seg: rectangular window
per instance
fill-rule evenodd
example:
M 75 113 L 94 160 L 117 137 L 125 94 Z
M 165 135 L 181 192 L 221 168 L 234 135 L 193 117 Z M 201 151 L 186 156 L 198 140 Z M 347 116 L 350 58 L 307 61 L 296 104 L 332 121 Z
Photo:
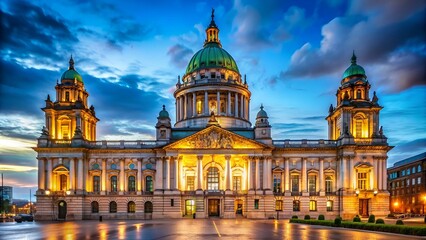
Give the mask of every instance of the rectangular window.
M 100 176 L 93 176 L 93 192 L 100 192 Z
M 274 189 L 274 192 L 277 193 L 281 193 L 281 174 L 277 173 L 278 174 L 274 174 L 273 177 L 274 178 L 273 180 L 274 182 L 273 181 L 274 187 L 273 185 Z
M 240 191 L 241 189 L 241 176 L 234 176 L 233 179 L 233 190 L 236 191 Z
M 202 102 L 200 99 L 198 102 L 197 100 L 196 106 L 197 110 L 197 114 L 201 114 L 202 112 Z
M 333 211 L 333 201 L 329 200 L 328 200 L 326 204 L 327 210 L 328 211 Z
M 254 202 L 254 209 L 259 209 L 259 199 L 255 199 Z
M 329 176 L 327 176 L 325 182 L 326 180 L 325 184 L 326 182 L 326 191 L 327 193 L 331 193 L 333 190 L 333 182 L 331 177 Z
M 367 188 L 366 183 L 367 185 L 367 173 L 363 172 L 359 173 L 358 174 L 358 189 L 362 190 L 366 190 Z
M 291 175 L 291 186 L 292 192 L 299 192 L 299 175 Z
M 275 210 L 278 211 L 283 211 L 283 201 L 281 200 L 276 200 Z
M 405 176 L 405 170 L 402 170 L 401 172 L 401 176 Z
M 417 180 L 417 184 L 421 184 L 421 177 L 418 177 Z
M 314 175 L 309 175 L 308 178 L 308 188 L 309 192 L 316 192 L 316 176 Z
M 411 174 L 411 169 L 409 168 L 406 170 L 406 174 L 409 175 Z
M 414 167 L 412 167 L 412 173 L 414 174 L 416 172 L 416 168 Z
M 418 165 L 417 168 L 417 172 L 421 172 L 422 167 L 420 166 L 422 165 Z
M 294 200 L 293 203 L 293 211 L 300 211 L 300 201 L 298 200 Z
M 173 208 L 174 204 L 174 199 L 170 199 L 170 204 Z
M 415 178 L 413 178 L 412 181 L 412 185 L 415 185 Z
M 357 120 L 356 123 L 356 138 L 361 138 L 362 136 L 362 120 Z
M 317 201 L 313 200 L 310 200 L 309 210 L 312 211 L 317 211 Z
M 407 186 L 411 185 L 410 184 L 410 180 L 408 179 L 405 181 L 407 182 Z
M 195 189 L 195 185 L 194 187 L 195 181 L 195 176 L 187 176 L 186 178 L 187 190 L 190 191 L 194 191 Z

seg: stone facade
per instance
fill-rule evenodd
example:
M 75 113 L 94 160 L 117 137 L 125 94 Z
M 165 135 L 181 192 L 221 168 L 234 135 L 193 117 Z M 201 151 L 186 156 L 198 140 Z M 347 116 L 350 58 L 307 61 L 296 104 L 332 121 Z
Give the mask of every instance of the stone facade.
M 387 152 L 391 149 L 379 125 L 379 113 L 382 108 L 375 93 L 369 98 L 370 85 L 363 69 L 357 64 L 355 55 L 337 91 L 337 105 L 330 107 L 327 119 L 329 128 L 329 140 L 273 140 L 267 114 L 262 105 L 256 117 L 255 126 L 251 127 L 249 111 L 251 94 L 246 80 L 240 74 L 235 62 L 220 44 L 219 33 L 212 13 L 212 20 L 206 31 L 207 36 L 204 48 L 194 55 L 181 82 L 179 76 L 174 95 L 176 99 L 176 122 L 173 127 L 165 107 L 160 111 L 156 128 L 156 141 L 96 141 L 96 117 L 93 105 L 88 108 L 87 95 L 81 76 L 74 70 L 74 61 L 70 62 L 70 68 L 56 86 L 57 98 L 53 103 L 48 96 L 46 103 L 46 124 L 35 148 L 39 165 L 36 218 L 40 220 L 65 219 L 71 220 L 96 219 L 101 216 L 105 219 L 147 219 L 191 217 L 204 218 L 215 216 L 226 218 L 242 217 L 260 219 L 276 217 L 289 218 L 293 215 L 303 216 L 309 213 L 313 218 L 323 213 L 329 220 L 339 215 L 346 219 L 358 215 L 367 216 L 371 214 L 382 216 L 389 214 L 389 193 L 386 189 L 386 170 Z

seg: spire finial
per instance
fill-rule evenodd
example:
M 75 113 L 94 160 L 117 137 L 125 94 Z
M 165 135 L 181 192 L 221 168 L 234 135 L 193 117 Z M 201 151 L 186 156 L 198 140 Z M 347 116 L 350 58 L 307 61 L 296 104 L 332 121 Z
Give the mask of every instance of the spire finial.
M 356 56 L 354 51 L 353 49 L 353 54 L 351 58 L 351 62 L 352 64 L 356 64 L 357 57 Z
M 213 22 L 214 20 L 214 11 L 215 11 L 213 7 L 212 9 L 212 13 L 211 16 Z
M 163 111 L 165 111 L 165 105 L 161 106 L 163 107 Z
M 263 108 L 263 103 L 262 103 L 260 109 L 263 110 L 264 106 Z
M 69 70 L 72 70 L 70 69 L 74 70 L 74 61 L 72 55 L 72 53 L 69 61 Z

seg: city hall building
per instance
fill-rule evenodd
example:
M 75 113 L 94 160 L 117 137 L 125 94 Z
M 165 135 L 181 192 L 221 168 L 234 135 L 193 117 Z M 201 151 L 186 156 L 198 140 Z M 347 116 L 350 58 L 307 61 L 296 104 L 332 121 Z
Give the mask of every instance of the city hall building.
M 35 148 L 38 162 L 37 220 L 64 219 L 68 220 L 97 219 L 101 216 L 105 219 L 148 219 L 192 217 L 201 218 L 217 217 L 224 218 L 288 218 L 294 215 L 303 216 L 308 214 L 314 217 L 323 214 L 329 219 L 339 215 L 345 218 L 351 218 L 356 215 L 367 216 L 371 214 L 382 216 L 389 214 L 389 196 L 386 171 L 387 153 L 391 148 L 379 124 L 379 113 L 382 108 L 375 93 L 370 94 L 370 84 L 363 68 L 357 64 L 355 54 L 337 86 L 336 104 L 328 109 L 328 139 L 310 140 L 278 140 L 270 138 L 273 129 L 269 123 L 266 110 L 261 106 L 256 116 L 250 117 L 250 100 L 253 96 L 233 57 L 223 49 L 219 37 L 219 30 L 213 18 L 206 30 L 206 39 L 203 47 L 191 59 L 182 78 L 178 80 L 174 94 L 176 102 L 176 121 L 173 125 L 165 106 L 159 108 L 155 140 L 115 141 L 97 140 L 96 136 L 98 119 L 93 106 L 88 105 L 88 95 L 82 77 L 75 69 L 73 58 L 69 62 L 69 69 L 65 71 L 56 86 L 56 97 L 54 101 L 48 96 L 42 109 L 45 113 L 45 126 Z

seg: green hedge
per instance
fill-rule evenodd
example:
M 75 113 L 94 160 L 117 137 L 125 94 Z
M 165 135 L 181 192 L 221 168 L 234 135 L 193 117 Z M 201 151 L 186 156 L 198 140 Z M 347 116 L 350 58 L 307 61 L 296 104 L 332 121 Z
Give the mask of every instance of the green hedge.
M 290 219 L 290 223 L 299 223 L 315 225 L 320 225 L 334 227 L 340 227 L 356 229 L 367 230 L 373 231 L 386 232 L 410 235 L 426 236 L 426 228 L 424 227 L 411 226 L 401 225 L 377 224 L 371 223 L 362 223 L 356 222 L 342 221 L 340 225 L 336 225 L 333 220 L 321 220 L 323 221 L 315 220 L 308 220 L 294 219 Z

